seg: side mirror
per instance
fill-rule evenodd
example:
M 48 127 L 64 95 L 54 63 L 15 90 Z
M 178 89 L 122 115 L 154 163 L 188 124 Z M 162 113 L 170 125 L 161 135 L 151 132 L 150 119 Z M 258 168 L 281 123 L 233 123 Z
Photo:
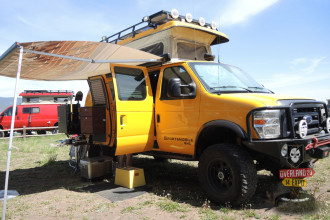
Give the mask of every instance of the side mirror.
M 183 85 L 181 84 L 181 80 L 178 78 L 173 78 L 169 80 L 167 91 L 168 94 L 166 95 L 169 97 L 195 97 L 196 95 L 196 87 L 195 83 L 192 83 L 188 85 Z
M 167 91 L 168 94 L 166 94 L 170 97 L 181 97 L 181 80 L 178 78 L 171 78 L 169 81 Z

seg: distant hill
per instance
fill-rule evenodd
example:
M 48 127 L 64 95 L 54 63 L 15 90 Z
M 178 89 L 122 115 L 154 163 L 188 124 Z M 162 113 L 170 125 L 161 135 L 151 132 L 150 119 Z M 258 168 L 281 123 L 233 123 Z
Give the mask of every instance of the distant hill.
M 8 107 L 12 105 L 13 105 L 13 98 L 11 97 L 0 97 L 0 113 Z M 21 104 L 22 100 L 21 96 L 20 98 L 19 96 L 17 104 Z

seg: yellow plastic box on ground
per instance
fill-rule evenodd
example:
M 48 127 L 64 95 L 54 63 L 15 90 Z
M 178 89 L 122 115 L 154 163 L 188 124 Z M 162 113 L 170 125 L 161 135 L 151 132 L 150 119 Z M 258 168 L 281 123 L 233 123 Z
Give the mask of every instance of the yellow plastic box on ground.
M 126 167 L 124 168 L 117 168 L 116 171 L 115 180 L 115 184 L 118 185 L 123 186 L 127 188 L 133 188 L 145 185 L 146 184 L 144 174 L 144 170 L 140 168 L 130 167 Z

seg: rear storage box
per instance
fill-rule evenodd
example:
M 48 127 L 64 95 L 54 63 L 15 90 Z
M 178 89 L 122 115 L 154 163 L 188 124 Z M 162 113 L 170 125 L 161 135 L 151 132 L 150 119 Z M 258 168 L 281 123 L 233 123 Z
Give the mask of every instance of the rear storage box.
M 104 156 L 102 157 L 85 158 L 80 161 L 81 177 L 88 179 L 91 179 L 104 176 L 109 175 L 112 173 L 112 158 L 110 157 Z
M 144 170 L 140 168 L 131 167 L 128 167 L 124 168 L 117 168 L 116 171 L 115 180 L 115 184 L 118 185 L 123 186 L 130 189 L 133 188 L 140 186 L 142 186 L 146 184 L 144 174 Z

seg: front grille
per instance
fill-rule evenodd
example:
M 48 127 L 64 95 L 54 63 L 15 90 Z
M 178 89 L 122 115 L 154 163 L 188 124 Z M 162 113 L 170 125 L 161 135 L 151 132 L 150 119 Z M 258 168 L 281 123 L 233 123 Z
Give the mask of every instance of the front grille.
M 324 106 L 320 104 L 310 103 L 312 104 L 294 104 L 292 109 L 293 109 L 294 128 L 296 132 L 298 131 L 299 123 L 301 120 L 306 119 L 311 117 L 312 120 L 308 123 L 308 135 L 310 134 L 314 134 L 320 132 L 322 128 L 322 124 L 323 118 L 321 114 L 321 110 Z

